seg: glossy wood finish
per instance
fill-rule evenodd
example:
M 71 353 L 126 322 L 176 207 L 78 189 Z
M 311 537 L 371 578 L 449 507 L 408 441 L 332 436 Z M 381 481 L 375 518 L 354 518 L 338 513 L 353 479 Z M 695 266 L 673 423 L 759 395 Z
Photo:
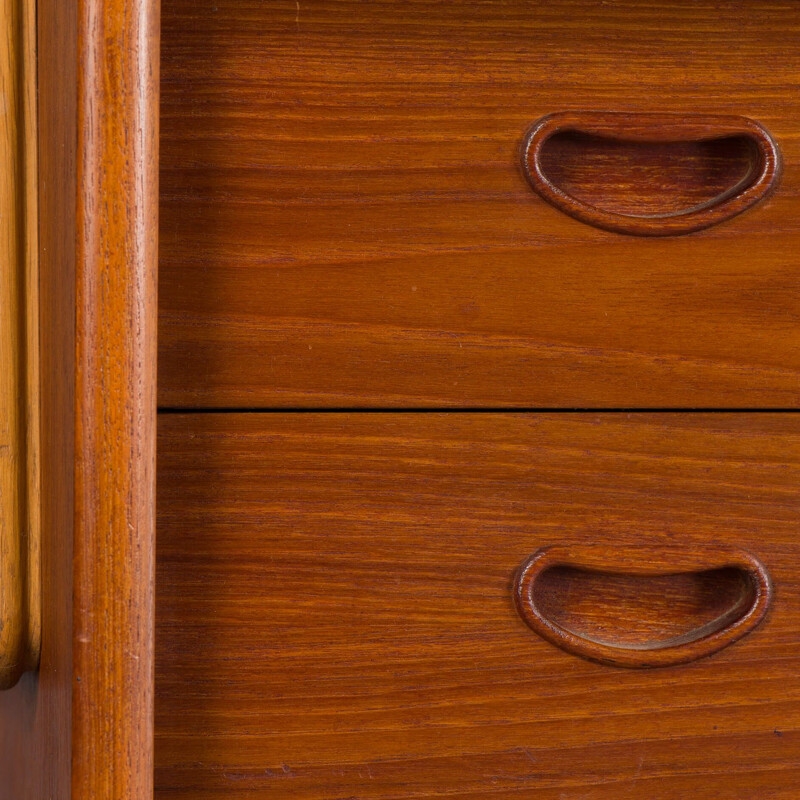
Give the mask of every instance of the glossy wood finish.
M 41 606 L 39 482 L 39 373 L 38 264 L 36 86 L 36 4 L 28 0 L 0 0 L 0 92 L 3 102 L 0 130 L 0 690 L 14 685 L 24 670 L 38 667 L 41 647 Z
M 150 800 L 152 793 L 152 761 L 154 509 L 158 109 L 159 16 L 157 0 L 82 0 L 79 5 L 77 273 L 77 374 L 74 579 L 73 742 L 72 800 L 105 799 Z
M 795 253 L 800 249 L 800 4 L 793 2 L 662 0 L 444 3 L 432 0 L 369 2 L 219 0 L 212 5 L 189 0 L 164 0 L 162 93 L 160 365 L 159 403 L 172 407 L 532 407 L 797 407 L 800 396 L 800 304 Z M 784 157 L 784 176 L 773 195 L 726 223 L 686 236 L 644 240 L 595 229 L 564 215 L 532 191 L 519 164 L 523 140 L 535 121 L 555 111 L 742 115 L 771 131 Z
M 72 743 L 72 610 L 73 606 L 74 426 L 76 121 L 77 63 L 76 4 L 57 0 L 37 0 L 38 97 L 39 271 L 40 276 L 41 412 L 42 646 L 39 672 L 25 674 L 14 689 L 0 694 L 0 796 L 13 800 L 71 799 Z
M 744 550 L 707 542 L 700 546 L 687 547 L 679 542 L 667 548 L 645 547 L 615 547 L 611 544 L 554 545 L 543 547 L 523 563 L 515 584 L 514 595 L 520 615 L 534 631 L 547 640 L 573 654 L 615 667 L 652 668 L 685 664 L 706 657 L 742 638 L 763 620 L 773 596 L 770 576 L 760 560 Z M 654 592 L 664 593 L 657 615 L 640 620 L 639 627 L 647 628 L 647 635 L 631 636 L 626 618 L 632 604 L 644 605 Z M 701 605 L 691 616 L 688 612 L 693 603 L 683 595 L 687 572 L 698 580 L 715 575 L 716 596 L 700 598 Z M 616 590 L 621 582 L 636 593 L 634 602 L 621 602 Z M 546 580 L 554 570 L 562 570 L 562 581 Z M 583 585 L 589 577 L 595 585 L 589 593 Z M 574 611 L 575 604 L 585 607 L 583 615 Z M 630 581 L 632 577 L 645 577 L 650 580 Z M 683 578 L 665 583 L 665 577 Z M 696 622 L 697 611 L 705 618 Z M 587 615 L 592 623 L 585 625 Z
M 159 419 L 156 723 L 156 799 L 388 800 L 447 796 L 455 800 L 487 798 L 706 800 L 795 800 L 800 782 L 800 643 L 797 636 L 800 595 L 798 516 L 800 505 L 800 415 L 792 414 L 170 414 Z M 628 670 L 598 665 L 566 653 L 531 632 L 514 609 L 513 574 L 528 555 L 545 545 L 577 546 L 591 542 L 611 554 L 632 546 L 691 553 L 709 543 L 747 550 L 762 560 L 774 579 L 775 596 L 765 621 L 748 636 L 715 655 L 689 665 L 652 670 Z M 684 628 L 693 610 L 675 603 L 665 612 L 664 629 Z
M 774 140 L 762 126 L 747 118 L 722 115 L 636 114 L 569 112 L 547 115 L 532 128 L 523 145 L 523 168 L 533 188 L 550 204 L 582 222 L 619 233 L 647 236 L 672 236 L 696 232 L 728 220 L 753 206 L 774 189 L 780 176 L 780 156 Z M 545 153 L 548 143 L 561 134 L 572 134 L 573 157 L 578 161 L 577 169 L 563 170 L 564 147 Z M 678 169 L 680 176 L 680 194 L 700 193 L 700 201 L 675 208 L 670 193 L 672 181 L 669 171 Z M 614 145 L 623 158 L 596 160 L 598 138 Z M 651 208 L 640 208 L 638 182 L 646 182 Z M 580 196 L 580 191 L 585 172 L 592 183 L 589 200 Z M 578 172 L 565 184 L 553 180 L 553 173 Z M 697 159 L 697 150 L 705 143 L 713 158 Z M 692 150 L 675 149 L 675 145 L 690 143 Z M 693 160 L 700 160 L 700 170 L 691 170 Z M 667 196 L 660 203 L 652 198 L 659 193 Z M 646 159 L 641 158 L 640 146 L 646 145 Z M 621 200 L 626 210 L 612 207 Z M 631 180 L 631 172 L 645 172 Z M 721 176 L 728 180 L 715 187 Z

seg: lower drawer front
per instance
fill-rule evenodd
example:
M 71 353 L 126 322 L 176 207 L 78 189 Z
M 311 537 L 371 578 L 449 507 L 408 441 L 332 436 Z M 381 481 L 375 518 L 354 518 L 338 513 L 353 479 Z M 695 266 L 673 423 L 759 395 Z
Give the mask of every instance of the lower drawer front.
M 350 800 L 550 798 L 744 799 L 800 797 L 800 414 L 550 414 L 257 413 L 164 415 L 159 424 L 156 710 L 156 798 L 279 798 L 283 800 Z M 540 547 L 600 545 L 609 561 L 635 544 L 658 556 L 734 546 L 757 556 L 772 576 L 774 597 L 762 624 L 716 654 L 684 665 L 642 670 L 599 664 L 566 652 L 533 632 L 514 606 L 514 583 L 519 565 Z M 622 646 L 674 637 L 712 620 L 737 599 L 727 570 L 666 577 L 627 574 L 554 571 L 547 612 L 589 634 Z

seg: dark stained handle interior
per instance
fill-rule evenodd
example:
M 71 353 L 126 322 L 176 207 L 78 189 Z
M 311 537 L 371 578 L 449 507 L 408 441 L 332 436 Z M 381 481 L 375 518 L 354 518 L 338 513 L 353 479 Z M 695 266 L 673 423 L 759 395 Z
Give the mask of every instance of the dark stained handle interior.
M 718 651 L 747 634 L 763 619 L 771 600 L 772 588 L 767 570 L 759 560 L 745 551 L 725 546 L 660 550 L 648 547 L 607 548 L 588 545 L 557 545 L 540 549 L 524 562 L 516 576 L 515 601 L 522 619 L 540 636 L 574 655 L 609 665 L 633 668 L 662 667 L 690 662 Z M 714 584 L 705 596 L 711 615 L 697 626 L 640 641 L 633 641 L 624 635 L 630 624 L 614 600 L 612 586 L 639 581 L 639 586 L 646 587 L 649 580 L 656 595 L 661 593 L 664 582 L 674 578 L 674 587 L 680 591 L 691 580 L 703 575 L 720 576 L 737 575 L 736 592 L 728 592 L 723 607 L 717 605 L 718 593 Z M 583 604 L 583 609 L 590 608 L 591 624 L 582 627 L 568 625 L 558 612 L 569 608 L 584 583 L 564 580 L 563 588 L 548 578 L 548 574 L 559 574 L 558 570 L 586 575 L 592 584 L 608 590 L 608 598 Z M 680 617 L 680 597 L 665 595 L 664 611 L 674 617 Z M 547 583 L 548 600 L 544 603 L 540 587 Z M 615 639 L 615 628 L 621 634 Z
M 679 235 L 701 230 L 734 217 L 764 198 L 776 185 L 780 171 L 779 151 L 772 137 L 760 124 L 749 118 L 730 115 L 639 114 L 600 112 L 560 112 L 539 119 L 526 136 L 523 149 L 523 169 L 533 189 L 549 203 L 571 216 L 589 225 L 620 233 L 647 236 Z M 597 137 L 617 143 L 664 145 L 664 158 L 668 158 L 667 146 L 683 142 L 704 143 L 742 137 L 750 146 L 749 166 L 743 177 L 707 200 L 687 208 L 643 213 L 623 213 L 603 203 L 602 197 L 590 203 L 561 186 L 549 176 L 542 155 L 551 138 L 570 132 L 583 137 Z M 609 183 L 617 179 L 609 174 Z

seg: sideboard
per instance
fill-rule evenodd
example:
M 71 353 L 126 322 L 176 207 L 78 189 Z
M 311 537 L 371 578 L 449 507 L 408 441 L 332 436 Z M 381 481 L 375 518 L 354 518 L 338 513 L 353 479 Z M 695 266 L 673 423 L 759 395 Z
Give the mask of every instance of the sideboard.
M 484 0 L 2 0 L 4 115 L 0 138 L 0 232 L 4 256 L 0 287 L 0 800 L 500 800 L 508 799 L 795 800 L 800 794 L 800 48 L 800 4 L 751 0 Z

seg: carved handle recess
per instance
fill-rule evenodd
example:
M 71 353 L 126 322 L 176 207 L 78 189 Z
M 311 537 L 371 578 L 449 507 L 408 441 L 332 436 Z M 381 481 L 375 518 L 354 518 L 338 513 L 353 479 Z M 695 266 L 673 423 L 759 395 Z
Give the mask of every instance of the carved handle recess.
M 567 214 L 589 225 L 620 233 L 648 236 L 662 236 L 684 234 L 700 230 L 734 217 L 766 196 L 776 185 L 780 171 L 779 151 L 772 137 L 760 124 L 749 118 L 730 115 L 637 114 L 604 112 L 562 112 L 545 116 L 534 125 L 525 138 L 522 157 L 523 169 L 533 189 L 544 199 Z M 749 164 L 744 176 L 710 199 L 688 208 L 660 213 L 621 213 L 603 205 L 602 197 L 592 204 L 575 196 L 548 177 L 542 156 L 548 141 L 557 135 L 566 133 L 602 138 L 618 146 L 624 143 L 661 143 L 665 145 L 684 142 L 700 143 L 740 138 L 749 145 Z M 612 176 L 610 183 L 623 182 L 622 176 Z
M 524 621 L 540 636 L 572 654 L 613 666 L 637 668 L 660 667 L 686 663 L 714 653 L 744 636 L 762 620 L 771 601 L 772 591 L 769 575 L 761 562 L 745 551 L 725 546 L 698 548 L 688 553 L 677 549 L 666 552 L 643 547 L 610 548 L 587 545 L 560 545 L 540 549 L 523 563 L 516 578 L 515 599 L 518 610 Z M 604 581 L 611 583 L 615 576 L 649 578 L 731 572 L 739 576 L 725 609 L 714 608 L 712 617 L 697 627 L 661 638 L 635 642 L 615 638 L 612 631 L 616 623 L 624 631 L 625 622 L 614 619 L 616 611 L 612 602 L 596 612 L 602 619 L 594 619 L 591 632 L 578 630 L 563 623 L 553 611 L 568 603 L 569 581 L 565 579 L 565 588 L 554 590 L 560 597 L 543 604 L 538 588 L 547 572 L 563 567 L 590 575 L 602 586 Z

